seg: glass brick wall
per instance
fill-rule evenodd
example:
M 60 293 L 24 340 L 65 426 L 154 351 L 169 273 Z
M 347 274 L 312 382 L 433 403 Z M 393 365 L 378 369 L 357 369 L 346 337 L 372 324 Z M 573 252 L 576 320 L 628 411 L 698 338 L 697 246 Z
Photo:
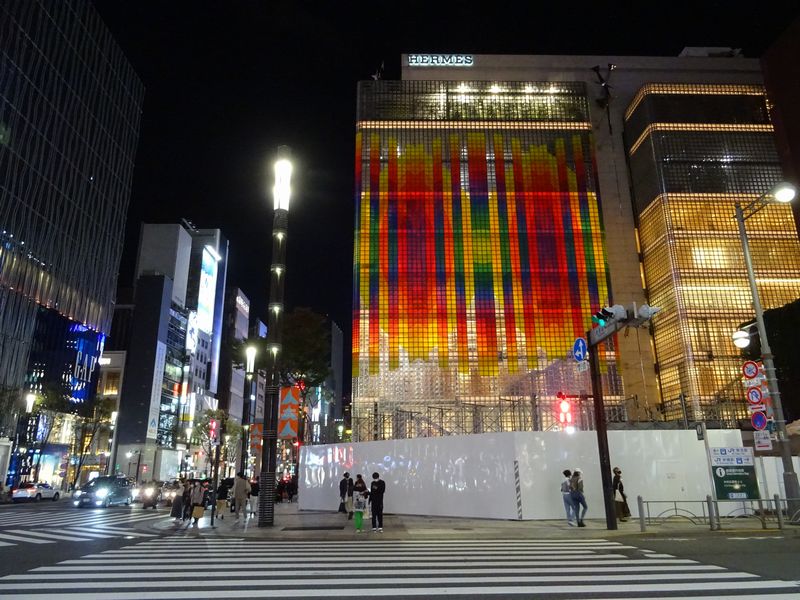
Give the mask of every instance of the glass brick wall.
M 649 301 L 664 309 L 652 320 L 661 391 L 669 419 L 681 417 L 676 399 L 684 393 L 690 408 L 690 418 L 719 419 L 723 404 L 739 418 L 748 417 L 739 384 L 742 359 L 730 336 L 743 323 L 755 319 L 734 211 L 735 202 L 748 203 L 767 191 L 781 178 L 764 91 L 760 86 L 650 84 L 641 89 L 627 110 L 625 135 L 630 161 L 641 256 Z M 746 222 L 758 286 L 765 308 L 780 306 L 800 297 L 800 246 L 790 207 L 772 203 Z
M 591 327 L 591 316 L 609 297 L 592 136 L 583 84 L 379 81 L 360 83 L 356 147 L 356 229 L 354 258 L 353 377 L 354 417 L 360 409 L 379 412 L 387 406 L 414 411 L 421 406 L 462 400 L 484 405 L 529 389 L 531 377 L 550 373 L 549 383 L 536 387 L 540 401 L 562 389 L 576 394 L 590 389 L 588 374 L 574 372 L 574 364 L 566 364 L 574 340 Z M 607 392 L 622 394 L 611 349 L 603 362 Z M 398 431 L 383 431 L 379 437 L 399 437 Z

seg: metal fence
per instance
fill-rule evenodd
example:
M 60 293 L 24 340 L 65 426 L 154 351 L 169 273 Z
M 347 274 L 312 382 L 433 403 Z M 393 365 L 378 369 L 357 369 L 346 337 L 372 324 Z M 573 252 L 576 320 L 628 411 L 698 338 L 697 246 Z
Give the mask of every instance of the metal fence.
M 641 495 L 637 497 L 639 512 L 640 530 L 645 533 L 648 525 L 654 526 L 661 525 L 671 521 L 684 521 L 696 525 L 707 525 L 710 530 L 733 529 L 742 528 L 742 525 L 760 525 L 762 529 L 778 528 L 783 529 L 788 525 L 800 525 L 800 503 L 800 499 L 782 499 L 776 494 L 770 499 L 748 500 L 715 500 L 710 496 L 706 496 L 705 500 L 644 500 Z

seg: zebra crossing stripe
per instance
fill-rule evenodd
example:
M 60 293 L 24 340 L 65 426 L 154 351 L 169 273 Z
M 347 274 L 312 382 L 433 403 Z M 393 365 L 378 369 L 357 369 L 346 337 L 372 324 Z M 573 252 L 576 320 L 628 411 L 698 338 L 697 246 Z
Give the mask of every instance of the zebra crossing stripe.
M 25 531 L 24 534 L 28 536 L 33 536 L 39 538 L 60 540 L 73 542 L 74 541 L 87 541 L 91 539 L 90 537 L 82 537 L 77 534 L 69 535 L 65 535 L 60 533 L 56 533 L 41 531 Z M 21 533 L 24 533 L 20 530 Z
M 23 535 L 13 535 L 12 532 L 17 530 L 2 530 L 0 533 L 0 539 L 12 540 L 12 541 L 33 543 L 38 544 L 54 543 L 50 540 L 45 540 L 35 539 L 28 536 L 27 532 L 21 531 L 17 531 L 17 533 L 21 533 Z
M 94 528 L 90 529 L 86 529 L 82 528 L 73 527 L 71 528 L 64 528 L 62 531 L 73 533 L 83 536 L 88 536 L 89 538 L 100 539 L 112 539 L 118 536 L 114 536 L 95 532 Z

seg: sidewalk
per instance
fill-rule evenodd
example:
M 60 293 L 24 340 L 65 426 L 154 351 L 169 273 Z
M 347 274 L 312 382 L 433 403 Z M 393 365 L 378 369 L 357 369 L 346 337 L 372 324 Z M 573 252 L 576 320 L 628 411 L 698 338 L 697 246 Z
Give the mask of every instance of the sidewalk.
M 261 528 L 257 527 L 257 516 L 236 522 L 234 516 L 228 512 L 211 527 L 209 510 L 196 527 L 188 525 L 189 521 L 176 524 L 170 518 L 150 522 L 142 526 L 160 533 L 181 532 L 243 538 L 293 540 L 325 540 L 387 539 L 391 540 L 496 539 L 532 540 L 541 539 L 596 539 L 635 535 L 648 536 L 715 536 L 746 533 L 753 535 L 788 536 L 800 535 L 800 527 L 787 526 L 783 531 L 772 528 L 764 530 L 758 521 L 753 519 L 738 519 L 723 523 L 722 531 L 710 531 L 707 525 L 695 525 L 685 520 L 673 520 L 660 525 L 648 525 L 646 532 L 641 533 L 639 519 L 633 518 L 627 522 L 618 524 L 619 530 L 611 531 L 606 529 L 605 519 L 586 520 L 586 528 L 571 527 L 563 521 L 504 521 L 500 520 L 394 515 L 384 515 L 384 533 L 372 533 L 365 520 L 366 532 L 357 535 L 351 521 L 343 514 L 335 512 L 299 511 L 297 503 L 280 503 L 275 505 L 275 526 Z

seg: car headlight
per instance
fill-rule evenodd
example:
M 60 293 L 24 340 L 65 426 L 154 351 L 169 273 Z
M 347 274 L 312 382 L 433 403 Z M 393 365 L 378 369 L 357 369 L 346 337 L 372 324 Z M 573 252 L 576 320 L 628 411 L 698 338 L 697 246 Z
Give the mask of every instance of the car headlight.
M 96 490 L 94 495 L 98 498 L 104 498 L 108 495 L 109 491 L 107 488 L 101 488 L 97 490 Z
M 144 495 L 147 497 L 151 497 L 153 495 L 154 491 L 152 488 L 146 488 L 144 491 Z
M 77 498 L 81 496 L 83 492 L 80 490 L 76 490 L 73 495 L 76 499 Z

